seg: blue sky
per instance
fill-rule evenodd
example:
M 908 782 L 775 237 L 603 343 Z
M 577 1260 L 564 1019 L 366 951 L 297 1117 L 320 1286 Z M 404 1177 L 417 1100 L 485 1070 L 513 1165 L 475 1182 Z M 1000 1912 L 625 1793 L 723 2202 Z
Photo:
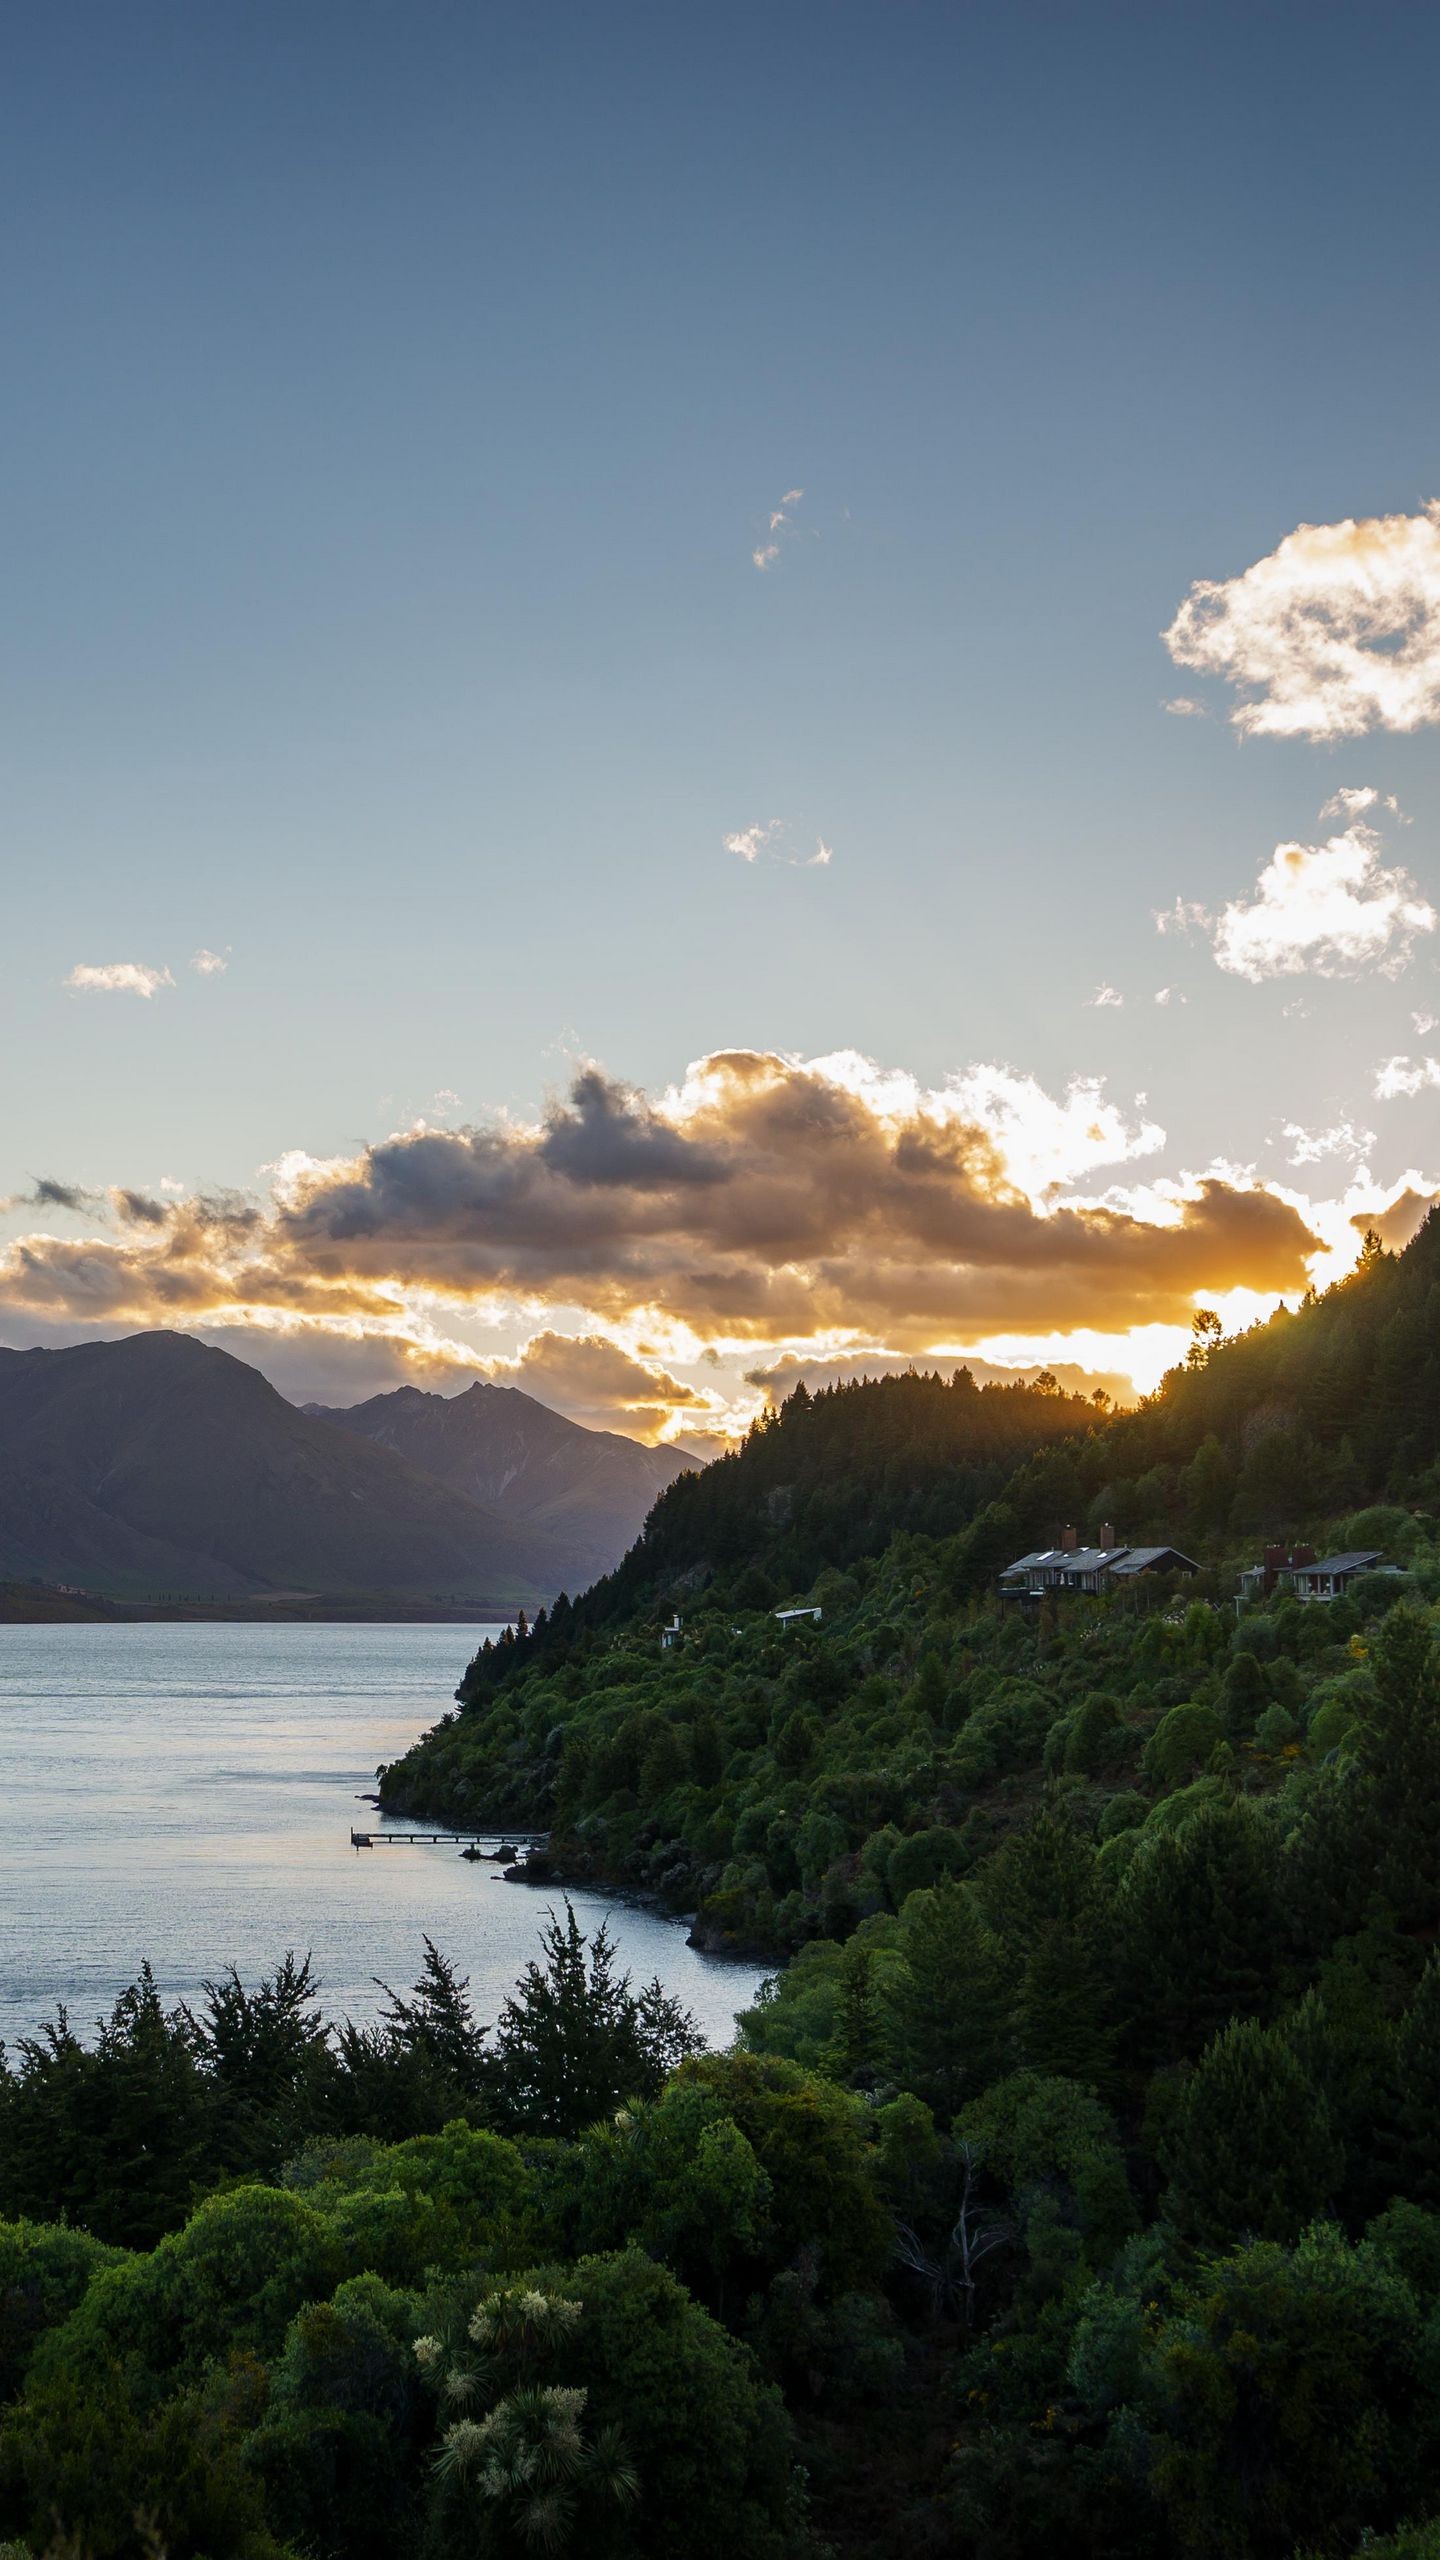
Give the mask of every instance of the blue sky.
M 1352 1158 L 1293 1163 L 1283 1128 L 1361 1128 L 1376 1198 L 1436 1166 L 1432 1088 L 1375 1099 L 1382 1061 L 1427 1054 L 1412 1017 L 1439 1010 L 1434 933 L 1255 980 L 1218 966 L 1209 927 L 1160 937 L 1155 910 L 1249 900 L 1278 842 L 1323 840 L 1316 812 L 1343 785 L 1398 799 L 1375 858 L 1439 901 L 1435 732 L 1239 737 L 1233 684 L 1176 668 L 1160 640 L 1195 579 L 1232 580 L 1303 524 L 1412 517 L 1440 490 L 1434 103 L 1440 21 L 1416 7 L 520 9 L 301 3 L 277 8 L 62 7 L 11 18 L 0 120 L 5 403 L 0 1185 L 8 1233 L 107 1240 L 113 1212 L 36 1213 L 31 1181 L 266 1193 L 278 1159 L 344 1157 L 415 1124 L 530 1123 L 583 1059 L 657 1097 L 708 1052 L 860 1053 L 931 1088 L 992 1062 L 1060 1097 L 1077 1075 L 1166 1139 L 1082 1186 L 1227 1168 L 1334 1203 Z M 424 1323 L 512 1357 L 537 1325 L 657 1347 L 677 1374 L 733 1401 L 748 1359 L 662 1289 L 633 1308 L 510 1271 L 505 1288 Z M 146 1298 L 3 1287 L 0 1338 L 173 1319 Z M 790 1349 L 982 1340 L 961 1299 L 927 1334 L 860 1315 L 774 1333 Z M 76 965 L 169 971 L 154 996 L 64 985 Z M 1028 1325 L 1037 1344 L 1069 1329 L 1063 1293 Z M 782 818 L 751 864 L 724 840 Z M 752 560 L 791 489 L 774 561 Z

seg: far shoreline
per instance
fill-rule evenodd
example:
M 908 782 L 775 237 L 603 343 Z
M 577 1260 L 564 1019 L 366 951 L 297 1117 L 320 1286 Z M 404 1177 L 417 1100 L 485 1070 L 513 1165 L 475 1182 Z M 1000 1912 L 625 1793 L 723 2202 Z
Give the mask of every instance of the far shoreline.
M 220 1624 L 402 1624 L 507 1625 L 516 1622 L 517 1604 L 490 1599 L 418 1601 L 399 1595 L 295 1594 L 231 1598 L 120 1599 L 107 1594 L 24 1583 L 0 1583 L 0 1625 L 51 1624 L 215 1623 Z

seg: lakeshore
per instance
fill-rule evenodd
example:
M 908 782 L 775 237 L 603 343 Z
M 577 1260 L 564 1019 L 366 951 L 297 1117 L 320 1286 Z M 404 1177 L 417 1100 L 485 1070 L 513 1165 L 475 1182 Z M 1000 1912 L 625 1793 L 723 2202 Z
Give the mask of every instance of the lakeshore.
M 504 1891 L 498 1865 L 466 1861 L 447 1837 L 366 1859 L 350 1847 L 352 1827 L 377 1835 L 413 1827 L 372 1811 L 376 1769 L 435 1719 L 485 1627 L 462 1626 L 39 1625 L 0 1632 L 0 1846 L 8 1887 L 0 1927 L 0 2037 L 33 2033 L 62 2001 L 85 2034 L 148 1956 L 166 1999 L 192 1999 L 232 1962 L 247 1981 L 270 1971 L 288 1946 L 313 1955 L 327 2015 L 371 2018 L 384 2000 L 375 1978 L 402 1985 L 412 1979 L 428 1933 L 470 1978 L 478 2014 L 491 2016 L 532 1954 L 548 1908 L 568 1897 L 588 1930 L 608 1918 L 624 1964 L 640 1980 L 657 1974 L 698 2016 L 709 2043 L 723 2046 L 761 1978 L 758 1968 L 707 1957 L 687 1945 L 685 1925 L 586 1885 Z

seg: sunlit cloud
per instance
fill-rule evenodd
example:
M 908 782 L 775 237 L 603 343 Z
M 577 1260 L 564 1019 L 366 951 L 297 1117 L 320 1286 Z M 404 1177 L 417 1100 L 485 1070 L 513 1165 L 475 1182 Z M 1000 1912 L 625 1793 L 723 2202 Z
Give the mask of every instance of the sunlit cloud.
M 1376 1143 L 1375 1134 L 1344 1120 L 1331 1127 L 1308 1130 L 1298 1123 L 1286 1122 L 1282 1133 L 1290 1148 L 1288 1161 L 1297 1168 L 1332 1158 L 1345 1159 L 1357 1163 L 1366 1159 Z
M 1322 977 L 1350 975 L 1371 967 L 1391 976 L 1405 965 L 1417 936 L 1433 932 L 1439 919 L 1405 870 L 1383 867 L 1381 838 L 1359 817 L 1319 845 L 1281 843 L 1259 876 L 1253 899 L 1228 903 L 1213 928 L 1214 955 L 1220 968 L 1254 982 L 1307 971 Z
M 1203 718 L 1207 716 L 1206 705 L 1195 697 L 1181 695 L 1166 699 L 1162 705 L 1163 710 L 1172 716 L 1184 718 Z
M 1400 1055 L 1383 1062 L 1376 1072 L 1374 1087 L 1375 1099 L 1386 1100 L 1414 1096 L 1423 1091 L 1440 1088 L 1440 1060 L 1428 1055 L 1415 1060 Z
M 480 1364 L 472 1341 L 446 1354 L 459 1328 L 503 1324 L 522 1361 L 527 1339 L 549 1336 L 530 1373 L 598 1412 L 602 1355 L 563 1347 L 565 1338 L 604 1336 L 653 1376 L 628 1379 L 623 1400 L 669 1429 L 735 1421 L 734 1394 L 688 1382 L 676 1369 L 814 1344 L 878 1343 L 897 1355 L 981 1344 L 996 1331 L 1025 1343 L 1089 1331 L 1111 1346 L 1101 1358 L 1071 1350 L 1083 1366 L 1117 1367 L 1115 1337 L 1138 1327 L 1187 1325 L 1197 1292 L 1301 1290 L 1320 1235 L 1291 1200 L 1221 1169 L 1095 1200 L 1075 1186 L 1155 1153 L 1165 1133 L 1085 1079 L 1056 1094 L 1006 1065 L 975 1065 L 933 1087 L 848 1051 L 815 1061 L 741 1050 L 711 1054 L 655 1100 L 586 1067 L 536 1124 L 403 1131 L 338 1162 L 294 1149 L 276 1161 L 265 1198 L 111 1191 L 91 1234 L 26 1233 L 0 1255 L 0 1322 L 96 1329 L 168 1324 L 218 1337 L 381 1345 L 385 1359 Z
M 67 988 L 80 992 L 129 993 L 149 1001 L 160 989 L 174 987 L 175 981 L 168 967 L 156 968 L 130 962 L 115 962 L 106 964 L 76 963 L 63 982 Z
M 220 953 L 202 946 L 192 954 L 191 967 L 199 975 L 209 977 L 223 974 L 229 966 L 228 952 Z
M 1384 730 L 1406 733 L 1440 719 L 1440 502 L 1431 501 L 1417 514 L 1299 526 L 1271 553 L 1231 580 L 1196 582 L 1163 638 L 1178 666 L 1223 677 L 1243 693 L 1230 718 L 1242 735 L 1334 740 Z
M 1324 803 L 1319 812 L 1321 821 L 1333 817 L 1355 820 L 1366 816 L 1372 809 L 1381 808 L 1404 823 L 1408 823 L 1394 795 L 1382 795 L 1375 786 L 1342 786 Z
M 1172 985 L 1166 985 L 1155 991 L 1153 1001 L 1157 1006 L 1168 1007 L 1174 1004 L 1184 1005 L 1188 1003 L 1188 997 Z
M 607 1334 L 569 1335 L 547 1329 L 534 1334 L 513 1358 L 487 1362 L 482 1373 L 491 1383 L 512 1385 L 590 1428 L 609 1430 L 648 1440 L 677 1425 L 706 1430 L 727 1428 L 728 1412 L 725 1398 L 684 1383 L 658 1362 L 641 1359 Z
M 817 837 L 815 851 L 807 856 L 791 853 L 782 841 L 786 833 L 786 821 L 776 818 L 766 822 L 756 822 L 723 838 L 725 850 L 735 855 L 750 866 L 764 860 L 793 868 L 829 867 L 833 860 L 833 847 L 822 837 Z
M 804 498 L 805 491 L 798 487 L 786 491 L 778 503 L 768 513 L 767 538 L 753 549 L 751 555 L 754 566 L 762 572 L 768 571 L 780 556 L 782 543 L 793 526 L 793 511 Z
M 1089 1009 L 1105 1009 L 1122 1007 L 1124 1003 L 1124 996 L 1109 984 L 1102 983 L 1087 1001 Z

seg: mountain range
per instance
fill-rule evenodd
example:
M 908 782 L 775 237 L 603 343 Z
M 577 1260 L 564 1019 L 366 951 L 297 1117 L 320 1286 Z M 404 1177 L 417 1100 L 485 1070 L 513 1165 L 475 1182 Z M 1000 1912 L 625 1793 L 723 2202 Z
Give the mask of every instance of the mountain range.
M 452 1402 L 405 1388 L 349 1413 L 296 1409 L 247 1364 L 182 1334 L 151 1333 L 57 1350 L 0 1351 L 0 1579 L 70 1585 L 125 1599 L 262 1600 L 393 1596 L 411 1605 L 431 1601 L 501 1616 L 580 1588 L 624 1552 L 659 1490 L 688 1461 L 573 1424 L 517 1391 L 477 1387 Z
M 390 1451 L 468 1500 L 537 1526 L 557 1541 L 572 1563 L 562 1587 L 575 1592 L 611 1570 L 635 1538 L 652 1505 L 675 1477 L 694 1466 L 694 1460 L 672 1449 L 647 1447 L 616 1433 L 584 1429 L 518 1390 L 477 1382 L 454 1398 L 405 1387 L 345 1410 L 308 1405 L 305 1412 Z

